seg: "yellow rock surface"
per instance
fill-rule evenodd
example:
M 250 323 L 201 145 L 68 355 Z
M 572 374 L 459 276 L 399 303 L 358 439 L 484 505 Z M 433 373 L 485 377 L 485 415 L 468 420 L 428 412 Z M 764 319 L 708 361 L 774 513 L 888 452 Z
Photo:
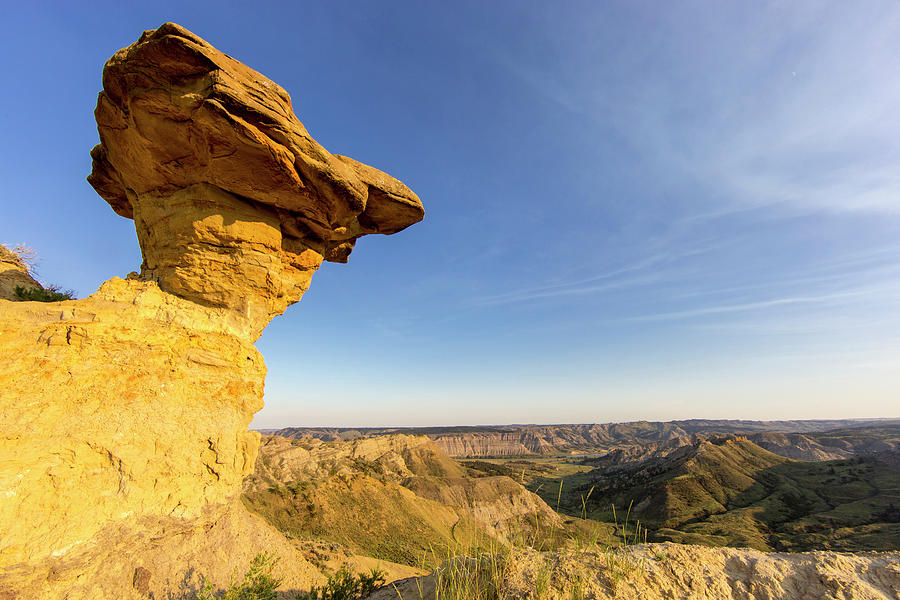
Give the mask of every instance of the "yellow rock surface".
M 4 563 L 36 560 L 63 553 L 88 539 L 106 523 L 135 514 L 194 516 L 208 503 L 222 503 L 232 496 L 254 464 L 259 434 L 246 431 L 253 414 L 261 408 L 265 368 L 261 356 L 249 342 L 219 326 L 205 308 L 160 291 L 155 283 L 112 279 L 90 298 L 50 304 L 0 301 L 0 345 L 5 359 L 0 363 L 0 432 L 0 521 L 3 530 L 0 558 Z
M 115 54 L 105 65 L 96 114 L 101 142 L 92 152 L 94 162 L 89 181 L 120 215 L 133 219 L 144 259 L 140 275 L 110 279 L 88 298 L 54 303 L 0 301 L 0 598 L 97 598 L 163 597 L 196 589 L 201 572 L 222 586 L 259 551 L 279 551 L 294 568 L 291 585 L 307 585 L 320 576 L 279 532 L 249 514 L 235 499 L 256 461 L 259 435 L 246 429 L 262 404 L 265 364 L 253 344 L 272 317 L 302 296 L 323 259 L 345 261 L 357 237 L 369 233 L 393 233 L 423 218 L 418 198 L 399 181 L 350 159 L 332 156 L 312 139 L 294 115 L 285 90 L 178 26 L 168 23 Z

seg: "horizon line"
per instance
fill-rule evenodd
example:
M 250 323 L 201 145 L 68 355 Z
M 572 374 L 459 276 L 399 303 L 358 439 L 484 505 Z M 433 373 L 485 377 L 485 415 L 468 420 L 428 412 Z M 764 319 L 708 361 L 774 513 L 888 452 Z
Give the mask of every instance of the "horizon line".
M 467 425 L 463 424 L 447 425 L 402 425 L 368 426 L 316 425 L 293 425 L 282 427 L 270 427 L 250 428 L 251 431 L 257 431 L 262 433 L 287 429 L 328 429 L 351 430 L 419 429 L 476 428 L 520 427 L 537 426 L 577 426 L 600 425 L 612 425 L 638 423 L 680 423 L 694 421 L 729 422 L 768 423 L 776 423 L 799 422 L 804 423 L 846 421 L 900 421 L 900 416 L 892 417 L 864 417 L 830 418 L 774 419 L 733 419 L 696 417 L 685 419 L 675 419 L 654 421 L 643 419 L 624 421 L 587 422 L 528 423 L 511 423 Z

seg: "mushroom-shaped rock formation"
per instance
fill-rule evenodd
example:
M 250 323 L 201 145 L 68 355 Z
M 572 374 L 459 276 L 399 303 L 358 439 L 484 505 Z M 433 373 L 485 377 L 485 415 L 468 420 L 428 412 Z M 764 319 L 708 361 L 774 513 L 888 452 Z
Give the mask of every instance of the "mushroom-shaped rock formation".
M 222 586 L 259 551 L 274 550 L 285 560 L 285 585 L 306 589 L 320 575 L 282 535 L 246 511 L 238 500 L 242 479 L 253 469 L 260 435 L 247 427 L 262 404 L 265 364 L 253 344 L 271 317 L 301 297 L 322 260 L 345 261 L 356 239 L 367 233 L 395 233 L 424 217 L 420 201 L 406 186 L 378 170 L 323 150 L 293 115 L 288 95 L 278 86 L 177 25 L 167 23 L 116 54 L 106 64 L 96 113 L 101 142 L 92 152 L 94 162 L 89 181 L 118 214 L 134 219 L 144 259 L 141 275 L 109 279 L 89 298 L 53 303 L 0 301 L 0 558 L 0 598 L 39 599 L 180 597 L 185 585 L 196 588 L 201 573 Z
M 136 43 L 116 53 L 103 68 L 103 88 L 95 111 L 101 143 L 92 150 L 93 168 L 88 180 L 119 215 L 134 219 L 143 255 L 142 278 L 154 280 L 166 291 L 199 303 L 238 311 L 250 319 L 256 331 L 300 297 L 309 287 L 311 276 L 323 261 L 346 262 L 357 238 L 368 233 L 396 233 L 424 217 L 421 201 L 404 184 L 382 172 L 347 157 L 332 155 L 314 140 L 293 113 L 290 98 L 282 88 L 178 25 L 168 23 L 144 33 Z

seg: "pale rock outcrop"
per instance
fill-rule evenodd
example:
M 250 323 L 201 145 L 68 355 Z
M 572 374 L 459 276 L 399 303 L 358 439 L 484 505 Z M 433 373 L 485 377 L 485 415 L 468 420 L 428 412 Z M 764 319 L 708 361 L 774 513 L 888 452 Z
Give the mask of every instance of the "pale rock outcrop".
M 448 587 L 458 590 L 465 586 L 442 584 L 443 593 L 435 595 L 437 577 L 445 581 L 471 579 L 476 572 L 500 589 L 499 597 L 567 600 L 574 597 L 605 600 L 891 600 L 900 597 L 900 552 L 847 554 L 832 552 L 817 552 L 793 554 L 760 552 L 746 549 L 713 548 L 666 543 L 634 546 L 624 550 L 540 553 L 530 549 L 516 550 L 496 559 L 481 555 L 479 564 L 472 558 L 446 564 L 434 574 L 396 583 L 369 596 L 368 600 L 432 600 L 448 596 Z
M 0 553 L 4 564 L 40 560 L 87 541 L 109 521 L 137 514 L 197 516 L 208 503 L 223 503 L 233 495 L 254 464 L 259 435 L 246 430 L 252 415 L 261 408 L 265 364 L 251 343 L 232 334 L 207 308 L 161 291 L 155 283 L 111 279 L 89 298 L 55 303 L 8 303 L 0 311 L 0 345 L 5 359 L 1 362 L 0 451 L 0 528 L 3 532 Z
M 493 476 L 476 478 L 447 478 L 440 480 L 424 477 L 410 478 L 404 481 L 404 486 L 423 498 L 452 507 L 476 521 L 490 534 L 513 539 L 529 525 L 538 522 L 548 531 L 561 527 L 563 519 L 538 496 L 511 478 L 504 476 Z
M 314 141 L 294 115 L 287 92 L 178 25 L 167 23 L 115 54 L 106 64 L 96 114 L 101 142 L 91 153 L 95 163 L 89 181 L 118 214 L 134 220 L 144 260 L 140 273 L 107 281 L 89 298 L 55 303 L 0 302 L 0 598 L 125 598 L 168 597 L 176 580 L 195 588 L 202 572 L 224 585 L 242 556 L 273 547 L 287 552 L 291 545 L 266 524 L 249 516 L 235 499 L 256 459 L 259 435 L 246 429 L 262 403 L 265 366 L 253 343 L 270 319 L 301 297 L 322 260 L 345 261 L 357 237 L 369 233 L 393 233 L 423 218 L 422 204 L 405 185 L 370 167 L 332 155 Z M 239 552 L 207 551 L 213 531 L 251 531 Z M 297 558 L 295 573 L 316 572 Z M 102 568 L 107 558 L 116 557 L 116 568 Z

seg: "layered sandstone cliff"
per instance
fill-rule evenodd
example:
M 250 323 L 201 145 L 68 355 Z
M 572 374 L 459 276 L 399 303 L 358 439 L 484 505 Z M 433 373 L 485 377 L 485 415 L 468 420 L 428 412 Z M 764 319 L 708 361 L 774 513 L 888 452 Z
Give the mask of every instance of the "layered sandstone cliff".
M 276 435 L 297 439 L 312 437 L 327 440 L 353 439 L 396 433 L 427 435 L 448 455 L 458 457 L 486 457 L 559 454 L 593 454 L 622 451 L 637 455 L 645 452 L 645 447 L 674 444 L 690 444 L 695 435 L 705 436 L 727 434 L 748 435 L 757 443 L 784 456 L 806 460 L 825 460 L 845 457 L 862 453 L 886 451 L 897 446 L 896 436 L 888 428 L 897 425 L 894 419 L 871 419 L 775 421 L 712 420 L 693 419 L 684 421 L 656 422 L 641 421 L 621 423 L 434 427 L 390 428 L 356 428 L 290 427 L 275 431 Z
M 280 87 L 177 25 L 167 23 L 117 53 L 106 63 L 96 113 L 101 143 L 94 150 L 90 182 L 119 215 L 133 219 L 144 259 L 140 273 L 107 281 L 89 298 L 56 303 L 0 302 L 0 483 L 0 597 L 7 592 L 23 598 L 122 598 L 166 595 L 180 584 L 195 585 L 200 573 L 229 577 L 236 557 L 253 549 L 251 542 L 229 556 L 198 550 L 220 531 L 254 531 L 243 536 L 277 545 L 264 525 L 244 514 L 234 500 L 255 462 L 259 435 L 246 430 L 254 413 L 261 409 L 265 366 L 253 344 L 270 319 L 301 298 L 322 260 L 345 262 L 357 237 L 370 233 L 394 233 L 420 220 L 424 214 L 418 198 L 398 180 L 348 158 L 332 155 L 314 141 L 292 112 L 289 96 Z M 162 560 L 178 546 L 181 565 Z M 97 564 L 103 556 L 119 556 L 114 566 Z M 103 573 L 118 572 L 116 580 L 101 579 Z M 191 540 L 197 541 L 197 556 L 190 555 Z
M 484 426 L 401 428 L 367 428 L 353 429 L 331 428 L 286 428 L 276 431 L 276 435 L 298 439 L 313 437 L 325 440 L 348 439 L 397 433 L 428 435 L 445 454 L 456 457 L 509 456 L 576 453 L 608 451 L 619 447 L 673 440 L 689 440 L 689 434 L 675 423 L 662 423 L 635 422 L 594 424 Z

